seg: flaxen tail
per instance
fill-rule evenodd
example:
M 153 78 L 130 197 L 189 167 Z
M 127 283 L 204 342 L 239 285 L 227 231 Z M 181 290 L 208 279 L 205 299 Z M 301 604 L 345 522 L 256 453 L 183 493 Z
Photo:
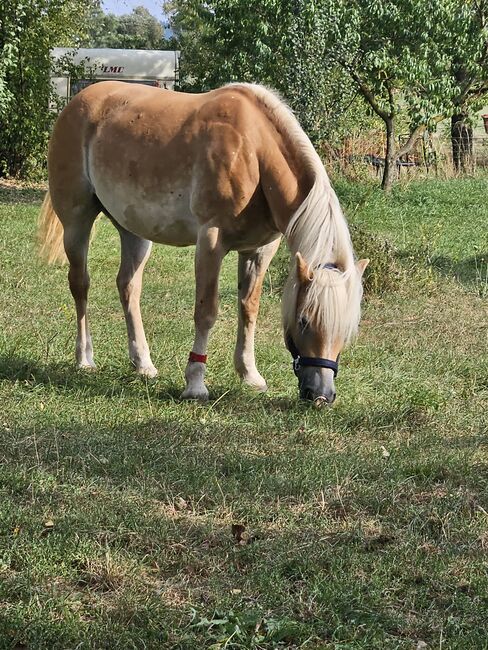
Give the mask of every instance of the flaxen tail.
M 53 264 L 57 262 L 62 263 L 66 262 L 66 258 L 63 241 L 64 229 L 62 224 L 53 208 L 49 191 L 47 191 L 41 209 L 38 221 L 38 232 L 39 254 L 48 264 Z

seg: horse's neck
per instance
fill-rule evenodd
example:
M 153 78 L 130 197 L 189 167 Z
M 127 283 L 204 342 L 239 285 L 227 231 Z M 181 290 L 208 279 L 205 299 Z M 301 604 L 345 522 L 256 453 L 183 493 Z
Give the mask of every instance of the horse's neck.
M 285 143 L 272 136 L 268 136 L 266 146 L 262 148 L 266 153 L 260 162 L 261 176 L 261 184 L 274 221 L 280 232 L 285 233 L 292 218 L 299 206 L 303 203 L 314 183 L 314 174 L 308 170 L 309 166 L 302 161 L 300 153 L 294 149 L 291 143 Z

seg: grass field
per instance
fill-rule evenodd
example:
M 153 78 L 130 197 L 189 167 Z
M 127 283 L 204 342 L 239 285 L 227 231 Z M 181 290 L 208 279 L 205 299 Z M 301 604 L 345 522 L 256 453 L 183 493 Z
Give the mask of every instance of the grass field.
M 336 184 L 350 219 L 390 238 L 407 273 L 398 291 L 367 299 L 359 341 L 343 355 L 336 405 L 319 412 L 297 401 L 297 385 L 281 338 L 278 295 L 272 276 L 265 289 L 257 341 L 257 362 L 271 389 L 259 396 L 240 386 L 232 371 L 232 357 L 236 323 L 236 258 L 230 254 L 223 268 L 220 316 L 211 341 L 208 376 L 211 399 L 207 405 L 179 402 L 185 361 L 192 342 L 193 250 L 158 247 L 147 267 L 143 300 L 146 330 L 160 377 L 150 383 L 133 376 L 127 359 L 125 328 L 114 282 L 118 261 L 118 239 L 111 224 L 101 221 L 91 251 L 91 321 L 98 372 L 85 374 L 73 368 L 74 310 L 63 267 L 46 268 L 36 259 L 34 226 L 41 194 L 3 187 L 0 199 L 0 649 L 256 648 L 460 650 L 488 648 L 488 364 L 487 341 L 488 180 L 482 179 L 412 182 L 387 197 L 371 187 L 342 182 Z

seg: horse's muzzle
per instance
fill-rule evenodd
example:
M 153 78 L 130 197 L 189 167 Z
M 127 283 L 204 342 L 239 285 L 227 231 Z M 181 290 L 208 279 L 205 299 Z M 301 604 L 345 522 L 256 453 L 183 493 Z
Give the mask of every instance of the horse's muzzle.
M 322 393 L 316 394 L 312 389 L 308 388 L 300 389 L 300 398 L 304 400 L 313 402 L 313 403 L 316 408 L 321 408 L 328 405 L 332 405 L 335 400 L 336 396 L 335 391 L 327 391 L 326 393 Z

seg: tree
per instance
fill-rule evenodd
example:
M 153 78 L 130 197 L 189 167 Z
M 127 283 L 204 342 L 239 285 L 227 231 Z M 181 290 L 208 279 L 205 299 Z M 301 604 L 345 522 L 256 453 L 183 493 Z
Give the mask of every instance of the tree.
M 386 150 L 382 187 L 389 190 L 395 177 L 398 160 L 410 152 L 424 131 L 435 128 L 436 123 L 480 96 L 486 55 L 485 0 L 313 0 L 264 1 L 250 0 L 174 0 L 166 4 L 182 48 L 181 72 L 183 87 L 192 90 L 205 90 L 233 80 L 258 81 L 275 87 L 283 93 L 298 115 L 302 124 L 315 143 L 332 135 L 331 126 L 337 132 L 347 116 L 347 107 L 354 104 L 355 93 L 359 93 L 372 113 L 384 123 Z M 404 141 L 400 141 L 400 126 L 408 132 Z
M 163 25 L 143 6 L 136 7 L 131 13 L 119 16 L 110 13 L 106 15 L 99 6 L 95 6 L 92 11 L 89 20 L 88 38 L 82 43 L 87 47 L 104 47 L 128 49 L 168 49 L 169 44 L 164 37 Z
M 87 18 L 86 36 L 81 43 L 82 47 L 94 48 L 103 47 L 118 47 L 118 38 L 116 30 L 117 29 L 118 17 L 114 14 L 104 12 L 100 5 L 96 4 L 90 8 Z
M 337 131 L 350 115 L 347 108 L 353 104 L 355 91 L 337 68 L 325 67 L 323 59 L 324 44 L 319 12 L 309 0 L 294 0 L 287 2 L 276 0 L 219 0 L 214 2 L 198 0 L 173 0 L 165 3 L 165 9 L 170 17 L 170 23 L 181 50 L 180 73 L 181 85 L 184 90 L 200 92 L 234 81 L 260 82 L 278 90 L 285 98 L 296 113 L 302 125 L 316 145 Z
M 443 42 L 450 60 L 450 73 L 453 80 L 454 90 L 452 98 L 451 127 L 451 137 L 453 164 L 456 171 L 462 171 L 470 167 L 472 162 L 472 127 L 470 121 L 470 113 L 474 110 L 481 108 L 488 89 L 488 2 L 484 0 L 454 0 L 445 23 L 448 37 Z
M 84 0 L 0 0 L 0 50 L 5 54 L 0 65 L 0 175 L 21 176 L 39 172 L 44 162 L 48 135 L 53 116 L 48 107 L 52 96 L 50 81 L 51 58 L 50 49 L 56 45 L 69 47 L 79 45 L 88 3 Z
M 394 0 L 333 0 L 322 3 L 321 10 L 324 15 L 324 30 L 328 32 L 329 56 L 338 63 L 351 79 L 366 102 L 384 123 L 386 134 L 386 151 L 382 187 L 388 191 L 394 179 L 397 161 L 411 150 L 422 133 L 444 117 L 451 101 L 452 81 L 449 75 L 449 58 L 442 44 L 446 3 L 438 0 L 405 0 L 401 3 Z M 398 143 L 397 130 L 398 120 L 403 114 L 408 120 L 408 136 L 403 144 Z
M 260 81 L 267 84 L 284 76 L 283 44 L 290 17 L 285 4 L 278 0 L 221 0 L 210 2 L 194 0 L 181 0 L 165 4 L 166 11 L 171 12 L 171 25 L 179 40 L 182 53 L 181 63 L 182 73 L 182 82 L 187 90 L 208 90 L 231 81 Z

